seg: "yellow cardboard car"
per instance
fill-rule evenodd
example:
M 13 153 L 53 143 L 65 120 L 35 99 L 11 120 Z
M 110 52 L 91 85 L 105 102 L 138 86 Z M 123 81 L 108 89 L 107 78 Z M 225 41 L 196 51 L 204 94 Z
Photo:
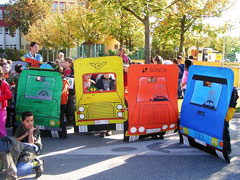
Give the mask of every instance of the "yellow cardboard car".
M 75 77 L 76 105 L 75 118 L 76 124 L 75 131 L 80 132 L 85 132 L 103 130 L 123 130 L 123 124 L 128 116 L 124 98 L 123 68 L 123 60 L 119 57 L 99 57 L 97 58 L 89 58 L 79 59 L 74 61 Z

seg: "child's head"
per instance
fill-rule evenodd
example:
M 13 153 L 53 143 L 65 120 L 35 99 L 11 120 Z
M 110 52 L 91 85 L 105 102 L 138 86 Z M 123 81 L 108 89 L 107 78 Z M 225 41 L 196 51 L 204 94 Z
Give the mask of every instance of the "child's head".
M 0 81 L 2 81 L 4 77 L 4 72 L 2 67 L 0 65 Z
M 162 61 L 162 60 L 161 56 L 155 56 L 153 60 L 153 64 L 163 64 Z
M 3 66 L 3 70 L 5 74 L 9 73 L 11 69 L 11 68 L 10 64 L 6 63 L 4 63 Z
M 176 64 L 177 66 L 178 62 L 176 58 L 175 57 L 173 60 L 173 64 Z
M 69 57 L 66 57 L 64 60 L 64 68 L 69 68 L 73 67 L 73 59 Z
M 23 68 L 21 64 L 16 64 L 15 67 L 15 72 L 19 74 L 23 71 Z
M 108 73 L 104 74 L 103 73 L 103 77 L 106 79 L 110 79 L 110 74 Z
M 192 64 L 192 61 L 190 60 L 185 60 L 185 68 L 187 71 Z
M 34 126 L 34 122 L 33 113 L 29 111 L 26 111 L 22 113 L 22 123 L 25 129 L 29 130 Z
M 128 69 L 129 65 L 127 64 L 123 64 L 123 70 L 126 74 L 128 71 Z
M 36 54 L 38 52 L 39 48 L 39 46 L 37 42 L 31 42 L 30 45 L 30 51 L 34 54 Z
M 84 78 L 84 82 L 89 82 L 91 78 L 92 74 L 86 74 L 82 77 Z

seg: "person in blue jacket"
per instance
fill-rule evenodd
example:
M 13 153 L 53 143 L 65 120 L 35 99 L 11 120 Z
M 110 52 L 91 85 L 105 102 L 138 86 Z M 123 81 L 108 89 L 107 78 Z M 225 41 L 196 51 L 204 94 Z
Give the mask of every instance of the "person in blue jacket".
M 24 55 L 24 57 L 29 58 L 42 62 L 43 60 L 42 56 L 38 53 L 39 47 L 38 43 L 36 42 L 31 42 L 30 45 L 30 52 Z

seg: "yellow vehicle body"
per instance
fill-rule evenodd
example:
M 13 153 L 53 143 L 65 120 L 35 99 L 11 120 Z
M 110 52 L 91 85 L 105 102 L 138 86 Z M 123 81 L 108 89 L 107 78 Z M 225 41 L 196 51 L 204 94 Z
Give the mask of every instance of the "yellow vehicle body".
M 75 121 L 75 125 L 79 127 L 79 132 L 86 132 L 96 130 L 123 130 L 123 124 L 128 116 L 125 103 L 124 94 L 123 71 L 123 63 L 122 58 L 118 57 L 112 57 L 107 57 L 89 58 L 79 59 L 74 61 L 75 79 L 76 102 Z M 94 86 L 92 86 L 86 89 L 85 84 L 85 77 L 90 76 L 97 75 L 102 77 L 106 74 L 113 75 L 111 78 L 114 83 L 114 90 L 101 90 Z

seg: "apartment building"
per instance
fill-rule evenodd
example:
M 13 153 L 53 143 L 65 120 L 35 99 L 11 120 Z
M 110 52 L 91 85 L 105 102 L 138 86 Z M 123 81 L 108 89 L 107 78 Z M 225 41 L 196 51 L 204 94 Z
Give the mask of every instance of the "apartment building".
M 90 46 L 85 43 L 82 44 L 78 47 L 71 48 L 70 52 L 70 56 L 74 58 L 83 57 L 87 57 L 87 52 L 90 47 L 92 52 L 91 57 L 96 57 L 101 56 L 104 54 L 108 54 L 108 52 L 111 48 L 111 50 L 116 50 L 119 48 L 120 44 L 119 42 L 112 38 L 108 37 L 103 42 L 99 42 L 95 44 L 90 45 Z M 53 0 L 52 9 L 53 12 L 58 13 L 62 13 L 66 10 L 71 8 L 73 6 L 77 5 L 77 2 L 79 5 L 86 6 L 87 8 L 87 4 L 85 1 L 71 0 Z M 28 52 L 29 48 L 29 43 L 23 35 L 22 34 L 21 41 L 21 49 L 27 50 Z

